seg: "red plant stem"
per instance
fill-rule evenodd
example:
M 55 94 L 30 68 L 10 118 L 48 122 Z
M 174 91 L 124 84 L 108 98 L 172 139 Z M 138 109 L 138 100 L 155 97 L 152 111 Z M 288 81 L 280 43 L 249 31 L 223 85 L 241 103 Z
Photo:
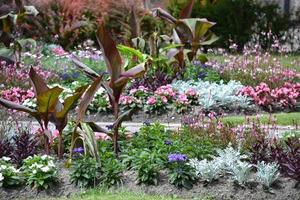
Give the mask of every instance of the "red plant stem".
M 119 127 L 116 127 L 115 125 L 113 132 L 114 130 L 113 138 L 114 148 L 114 152 L 116 156 L 118 156 L 119 150 L 118 144 L 119 132 Z M 114 105 L 114 112 L 115 120 L 116 122 L 119 116 L 119 107 L 118 102 L 115 102 Z

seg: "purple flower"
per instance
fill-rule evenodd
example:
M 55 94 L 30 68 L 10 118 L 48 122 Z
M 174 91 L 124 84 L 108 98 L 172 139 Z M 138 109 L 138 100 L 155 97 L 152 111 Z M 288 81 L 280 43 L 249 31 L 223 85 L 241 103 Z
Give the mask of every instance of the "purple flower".
M 168 159 L 169 162 L 185 162 L 187 160 L 187 156 L 183 154 L 179 154 L 175 153 L 176 154 L 169 154 Z
M 108 130 L 112 130 L 113 129 L 113 125 L 106 125 L 106 127 Z
M 73 153 L 77 153 L 80 154 L 84 153 L 84 148 L 82 147 L 78 147 L 80 148 L 75 148 L 73 149 Z
M 149 120 L 146 120 L 146 122 L 145 120 L 143 124 L 147 126 L 150 126 L 151 124 Z
M 165 143 L 163 144 L 168 145 L 172 145 L 174 143 L 171 141 L 167 140 L 163 142 Z

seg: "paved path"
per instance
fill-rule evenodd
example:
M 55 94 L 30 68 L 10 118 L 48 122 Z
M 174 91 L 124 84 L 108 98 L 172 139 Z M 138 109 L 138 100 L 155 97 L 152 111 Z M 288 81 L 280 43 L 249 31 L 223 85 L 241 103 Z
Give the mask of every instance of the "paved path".
M 131 132 L 135 132 L 139 130 L 142 125 L 143 127 L 143 123 L 129 122 L 125 122 L 121 124 L 123 125 L 122 126 L 126 127 L 127 130 Z M 162 125 L 166 126 L 167 129 L 172 130 L 177 130 L 181 128 L 182 127 L 180 123 L 162 123 Z M 296 130 L 296 127 L 290 126 L 277 126 L 276 129 L 277 130 L 280 132 L 283 132 L 291 130 Z M 109 125 L 112 125 L 112 122 L 97 122 L 96 124 L 102 127 L 105 127 Z M 36 122 L 32 122 L 33 127 L 39 128 L 39 124 Z M 26 121 L 24 121 L 20 123 L 27 124 L 30 122 Z M 53 128 L 55 127 L 52 124 Z M 267 126 L 264 127 L 267 128 Z M 250 126 L 249 124 L 248 126 Z

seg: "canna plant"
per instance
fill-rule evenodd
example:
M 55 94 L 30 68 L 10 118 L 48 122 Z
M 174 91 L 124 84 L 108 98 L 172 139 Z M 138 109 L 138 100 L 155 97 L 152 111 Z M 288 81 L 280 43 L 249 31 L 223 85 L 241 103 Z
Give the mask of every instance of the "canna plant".
M 97 33 L 97 38 L 100 46 L 102 50 L 106 65 L 109 76 L 109 82 L 102 80 L 103 74 L 99 74 L 94 71 L 87 66 L 82 63 L 76 58 L 72 58 L 72 59 L 76 66 L 80 69 L 89 77 L 94 80 L 93 87 L 90 88 L 88 94 L 82 98 L 87 100 L 79 106 L 79 112 L 77 122 L 82 120 L 88 104 L 92 99 L 94 95 L 99 88 L 101 86 L 105 88 L 108 94 L 110 103 L 113 110 L 114 115 L 115 119 L 112 130 L 113 130 L 113 137 L 114 151 L 117 156 L 119 149 L 118 145 L 119 133 L 119 129 L 123 121 L 127 118 L 131 116 L 133 110 L 129 110 L 123 113 L 120 113 L 119 104 L 119 100 L 124 89 L 129 80 L 142 76 L 145 73 L 147 66 L 151 64 L 151 60 L 149 59 L 142 63 L 130 68 L 126 70 L 125 69 L 126 64 L 124 64 L 121 56 L 116 44 L 109 33 L 106 29 L 103 21 L 99 26 Z
M 216 23 L 208 21 L 206 18 L 190 18 L 193 7 L 195 2 L 194 0 L 190 0 L 188 4 L 180 13 L 179 19 L 177 19 L 169 13 L 161 8 L 157 8 L 153 9 L 153 14 L 155 17 L 159 17 L 174 25 L 173 34 L 172 38 L 174 43 L 170 46 L 175 48 L 170 48 L 168 52 L 168 58 L 175 58 L 181 66 L 183 65 L 185 56 L 187 56 L 191 62 L 195 58 L 196 58 L 198 50 L 203 46 L 210 45 L 215 42 L 218 38 L 214 33 L 210 31 L 210 28 L 214 26 Z M 204 62 L 208 59 L 202 55 L 197 58 Z
M 63 155 L 63 145 L 62 130 L 66 127 L 68 120 L 68 113 L 73 107 L 78 100 L 86 90 L 86 86 L 79 87 L 72 96 L 67 97 L 63 104 L 59 100 L 59 96 L 62 92 L 64 90 L 58 87 L 49 88 L 41 77 L 37 74 L 33 68 L 31 68 L 29 74 L 31 84 L 34 89 L 35 95 L 37 99 L 37 109 L 32 109 L 22 105 L 17 104 L 13 102 L 0 98 L 0 105 L 15 110 L 25 112 L 29 114 L 37 120 L 40 125 L 44 138 L 45 151 L 48 155 L 50 152 L 50 145 L 53 140 L 52 134 L 49 128 L 49 122 L 52 122 L 56 127 L 59 133 L 58 157 L 61 159 Z

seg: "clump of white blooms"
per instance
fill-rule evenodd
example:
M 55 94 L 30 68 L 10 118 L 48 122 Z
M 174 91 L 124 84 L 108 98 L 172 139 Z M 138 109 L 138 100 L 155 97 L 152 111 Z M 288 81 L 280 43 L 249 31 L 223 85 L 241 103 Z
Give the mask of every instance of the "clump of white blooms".
M 28 185 L 33 185 L 34 187 L 41 188 L 48 188 L 51 183 L 56 181 L 57 171 L 57 169 L 54 163 L 54 158 L 50 156 L 46 155 L 39 156 L 35 155 L 36 156 L 26 158 L 23 162 L 24 162 L 23 167 L 24 172 L 27 182 Z
M 257 169 L 257 180 L 261 183 L 268 188 L 278 179 L 279 175 L 280 174 L 278 165 L 275 163 L 270 163 L 266 164 L 263 160 L 262 162 L 259 162 L 256 167 Z
M 21 182 L 20 175 L 20 171 L 14 167 L 10 161 L 11 161 L 11 158 L 7 157 L 3 157 L 1 158 L 0 159 L 0 186 L 10 186 L 17 185 Z
M 250 175 L 252 167 L 253 167 L 252 164 L 250 164 L 246 162 L 238 161 L 237 163 L 231 166 L 231 172 L 233 180 L 237 183 L 242 186 L 244 186 L 246 182 L 250 179 Z
M 189 165 L 193 167 L 195 170 L 196 176 L 197 176 L 205 181 L 210 182 L 214 181 L 212 180 L 217 180 L 220 176 L 221 172 L 221 169 L 219 163 L 214 160 L 210 161 L 208 161 L 205 159 L 200 161 L 196 159 L 192 159 L 189 161 Z

